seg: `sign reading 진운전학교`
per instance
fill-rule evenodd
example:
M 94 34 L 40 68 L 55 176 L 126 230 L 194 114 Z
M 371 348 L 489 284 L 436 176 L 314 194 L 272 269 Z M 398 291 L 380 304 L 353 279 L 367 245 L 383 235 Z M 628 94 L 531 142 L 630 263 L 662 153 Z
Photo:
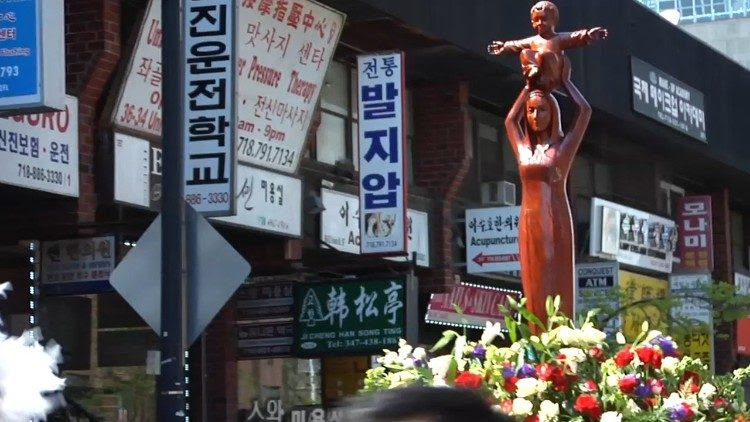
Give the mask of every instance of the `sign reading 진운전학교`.
M 338 282 L 327 282 L 299 284 L 295 286 L 295 348 L 297 354 L 307 356 L 318 356 L 328 354 L 355 354 L 373 352 L 397 345 L 400 338 L 406 337 L 406 280 L 404 276 L 385 279 L 367 279 Z

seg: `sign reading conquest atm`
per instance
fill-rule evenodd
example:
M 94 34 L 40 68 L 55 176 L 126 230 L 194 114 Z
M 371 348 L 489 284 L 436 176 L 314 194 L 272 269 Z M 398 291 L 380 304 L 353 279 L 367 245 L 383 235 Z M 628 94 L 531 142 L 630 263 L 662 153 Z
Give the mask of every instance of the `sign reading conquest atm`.
M 590 254 L 606 259 L 612 259 L 621 263 L 665 273 L 671 273 L 673 257 L 677 245 L 678 233 L 675 222 L 661 217 L 598 198 L 593 198 L 591 206 L 590 245 Z
M 404 116 L 406 98 L 404 56 L 402 52 L 358 56 L 359 141 L 360 211 L 361 254 L 392 255 L 404 254 L 407 250 L 406 230 L 407 188 L 404 178 L 406 171 Z
M 37 111 L 60 110 L 65 107 L 65 86 L 64 1 L 25 0 L 0 1 L 0 114 L 16 114 Z

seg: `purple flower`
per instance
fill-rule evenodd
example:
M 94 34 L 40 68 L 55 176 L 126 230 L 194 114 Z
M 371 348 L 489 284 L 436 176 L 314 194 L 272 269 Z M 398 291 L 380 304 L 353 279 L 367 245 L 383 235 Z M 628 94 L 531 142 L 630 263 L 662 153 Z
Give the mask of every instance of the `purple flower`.
M 680 421 L 685 420 L 688 416 L 689 409 L 682 405 L 680 406 L 676 406 L 669 409 L 668 412 L 670 420 L 676 421 Z
M 524 364 L 519 369 L 517 375 L 520 378 L 536 378 L 537 376 L 537 372 L 533 365 L 528 364 Z
M 674 342 L 670 338 L 660 337 L 658 341 L 658 344 L 665 356 L 669 356 L 673 357 L 676 356 L 676 350 Z
M 484 359 L 486 356 L 486 349 L 481 345 L 477 344 L 474 349 L 473 352 L 473 356 L 478 359 Z
M 503 378 L 507 380 L 515 376 L 515 371 L 512 367 L 506 366 L 504 366 L 502 371 L 503 375 Z
M 635 388 L 635 395 L 640 398 L 644 399 L 648 397 L 652 394 L 652 390 L 650 385 L 645 384 L 641 384 Z

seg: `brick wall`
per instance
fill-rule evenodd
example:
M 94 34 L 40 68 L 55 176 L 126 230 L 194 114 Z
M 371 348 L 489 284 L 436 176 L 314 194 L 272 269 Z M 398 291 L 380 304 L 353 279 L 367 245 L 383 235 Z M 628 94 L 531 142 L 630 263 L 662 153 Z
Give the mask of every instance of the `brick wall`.
M 731 226 L 729 200 L 729 191 L 725 189 L 711 195 L 712 203 L 712 215 L 714 254 L 714 263 L 713 280 L 734 283 L 734 274 L 732 252 Z M 716 336 L 714 343 L 716 373 L 725 373 L 733 370 L 736 360 L 736 324 L 730 323 L 715 327 Z
M 67 93 L 78 97 L 79 105 L 79 146 L 80 194 L 77 207 L 74 211 L 79 222 L 93 222 L 95 217 L 97 204 L 95 188 L 94 159 L 95 144 L 97 140 L 97 124 L 105 101 L 109 92 L 105 91 L 118 64 L 121 52 L 120 35 L 120 0 L 65 0 L 66 50 L 66 77 Z
M 462 183 L 470 167 L 471 155 L 471 122 L 468 109 L 469 91 L 467 82 L 451 82 L 413 87 L 415 137 L 413 148 L 413 162 L 415 185 L 428 189 L 431 195 L 437 199 L 431 214 L 433 231 L 430 235 L 432 242 L 431 247 L 435 252 L 435 269 L 420 273 L 420 285 L 423 291 L 438 292 L 443 290 L 454 283 L 454 272 L 451 267 L 453 260 L 453 234 L 452 229 L 455 212 L 455 201 Z

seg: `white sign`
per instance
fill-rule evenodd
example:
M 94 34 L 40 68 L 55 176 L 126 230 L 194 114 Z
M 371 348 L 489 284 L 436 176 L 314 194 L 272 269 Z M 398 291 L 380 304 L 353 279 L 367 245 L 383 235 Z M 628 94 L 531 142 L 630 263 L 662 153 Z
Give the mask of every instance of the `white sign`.
M 574 312 L 576 316 L 585 316 L 591 309 L 606 307 L 615 310 L 619 309 L 619 264 L 615 262 L 602 262 L 600 263 L 582 263 L 576 264 L 576 290 Z M 621 315 L 610 320 L 604 330 L 612 335 L 621 328 Z
M 239 108 L 237 153 L 240 161 L 284 172 L 296 173 L 303 152 L 307 135 L 328 66 L 336 48 L 346 15 L 310 0 L 282 1 L 259 0 L 245 0 L 240 2 L 237 31 Z
M 108 281 L 110 274 L 115 267 L 115 238 L 111 236 L 101 237 L 42 242 L 42 259 L 41 278 L 42 288 L 45 294 L 67 294 L 90 293 L 111 290 Z
M 123 134 L 114 133 L 114 159 L 115 163 L 114 198 L 116 202 L 158 210 L 161 198 L 161 188 L 162 166 L 161 160 L 162 152 L 161 148 L 153 145 L 150 141 Z
M 302 233 L 301 209 L 302 187 L 301 180 L 296 178 L 244 165 L 239 165 L 237 173 L 237 216 L 216 218 L 216 220 L 239 226 L 248 227 L 291 236 L 300 237 Z
M 144 20 L 140 28 L 137 44 L 132 54 L 112 117 L 115 127 L 127 129 L 142 134 L 160 137 L 162 132 L 162 90 L 161 55 L 162 37 L 161 0 L 151 0 L 148 5 Z
M 740 273 L 735 273 L 735 288 L 738 295 L 750 295 L 750 276 L 745 275 Z
M 321 192 L 322 203 L 325 209 L 321 214 L 321 240 L 337 250 L 354 254 L 360 254 L 359 198 L 355 195 L 344 193 L 323 188 Z M 424 212 L 410 209 L 406 211 L 409 224 L 409 235 L 408 239 L 409 257 L 392 257 L 387 259 L 404 262 L 411 257 L 412 252 L 417 252 L 417 266 L 429 267 L 429 235 L 428 214 Z
M 65 47 L 64 2 L 35 0 L 0 1 L 0 20 L 3 24 L 0 28 L 0 108 L 4 115 L 33 111 L 62 110 L 66 104 L 65 87 Z
M 192 0 L 185 4 L 183 27 L 184 33 L 184 74 L 183 123 L 182 136 L 184 140 L 184 200 L 202 214 L 214 216 L 234 216 L 234 190 L 236 166 L 234 155 L 235 91 L 234 52 L 235 13 L 233 0 Z
M 692 296 L 690 297 L 681 298 L 677 307 L 672 309 L 672 313 L 674 317 L 686 318 L 693 322 L 698 322 L 707 324 L 711 324 L 712 320 L 712 307 L 708 301 L 699 299 L 699 297 L 704 297 L 708 300 L 708 293 L 704 289 L 711 284 L 710 274 L 687 274 L 683 275 L 674 275 L 670 276 L 670 289 L 672 294 Z
M 603 258 L 616 260 L 621 263 L 661 272 L 670 273 L 672 269 L 673 256 L 677 244 L 678 232 L 674 221 L 598 198 L 593 198 L 591 206 L 590 247 L 591 255 Z
M 520 270 L 519 243 L 518 244 L 519 235 L 518 231 L 520 207 L 507 207 L 467 209 L 465 217 L 466 245 L 467 257 L 467 273 L 501 272 L 516 271 Z
M 361 249 L 362 254 L 399 254 L 407 251 L 406 224 L 407 195 L 404 177 L 406 163 L 405 150 L 404 115 L 405 89 L 404 80 L 403 53 L 358 55 L 359 135 L 359 149 L 360 207 L 361 211 L 360 230 L 362 234 Z
M 16 186 L 75 197 L 79 196 L 78 135 L 78 102 L 76 98 L 67 96 L 63 111 L 13 116 L 0 119 L 0 182 Z

